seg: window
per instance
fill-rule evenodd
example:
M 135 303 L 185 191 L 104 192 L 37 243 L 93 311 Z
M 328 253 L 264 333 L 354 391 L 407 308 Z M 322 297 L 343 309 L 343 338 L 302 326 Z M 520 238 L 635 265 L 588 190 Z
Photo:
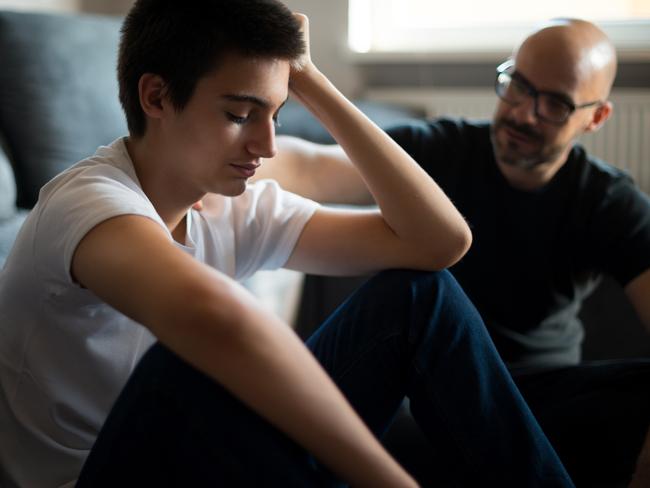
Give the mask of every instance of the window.
M 537 2 L 523 2 L 519 0 L 453 0 L 445 3 L 431 0 L 349 0 L 349 46 L 354 53 L 486 53 L 507 52 L 539 22 L 554 17 L 579 17 L 595 22 L 605 30 L 622 54 L 650 57 L 650 0 L 544 0 Z
M 69 12 L 79 10 L 80 6 L 80 0 L 0 0 L 0 9 L 39 11 L 60 11 Z

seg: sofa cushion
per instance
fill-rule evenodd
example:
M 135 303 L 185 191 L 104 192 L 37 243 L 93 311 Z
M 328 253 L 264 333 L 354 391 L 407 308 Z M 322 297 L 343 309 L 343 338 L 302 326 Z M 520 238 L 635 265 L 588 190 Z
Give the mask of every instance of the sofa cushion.
M 277 130 L 278 134 L 291 135 L 317 143 L 330 144 L 334 142 L 333 138 L 313 115 L 297 102 L 293 100 L 289 100 L 282 110 L 279 116 L 280 125 Z M 402 123 L 422 115 L 415 110 L 384 103 L 361 100 L 353 100 L 354 104 L 369 118 L 380 127 Z
M 0 220 L 8 218 L 16 212 L 16 188 L 14 176 L 9 160 L 5 144 L 0 134 Z
M 99 145 L 105 144 L 126 133 L 126 123 L 117 97 L 116 64 L 120 19 L 112 17 L 27 13 L 0 11 L 0 132 L 4 137 L 11 153 L 17 185 L 17 201 L 19 206 L 30 208 L 35 203 L 40 187 L 52 177 L 73 163 L 93 153 Z
M 0 219 L 0 268 L 1 270 L 18 233 L 29 211 L 18 209 L 11 215 L 8 218 Z

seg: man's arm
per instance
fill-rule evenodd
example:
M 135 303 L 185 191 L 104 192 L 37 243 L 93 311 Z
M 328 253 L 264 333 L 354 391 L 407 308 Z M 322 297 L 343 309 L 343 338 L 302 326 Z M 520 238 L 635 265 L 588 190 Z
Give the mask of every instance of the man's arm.
M 71 267 L 74 278 L 108 304 L 148 328 L 160 341 L 185 360 L 213 378 L 267 420 L 314 454 L 326 465 L 354 486 L 416 486 L 413 481 L 382 448 L 355 413 L 331 380 L 289 327 L 263 309 L 247 291 L 232 280 L 177 249 L 160 226 L 147 218 L 129 215 L 112 218 L 98 225 L 83 238 L 75 251 Z
M 628 283 L 625 288 L 625 293 L 632 304 L 637 314 L 649 332 L 650 332 L 650 269 L 648 269 Z
M 633 306 L 637 314 L 648 331 L 650 331 L 650 268 L 635 278 L 625 286 L 625 292 Z M 650 486 L 650 429 L 646 436 L 644 446 L 638 458 L 635 474 L 629 488 L 638 488 Z
M 271 159 L 266 159 L 257 171 L 253 180 L 268 178 L 276 180 L 284 189 L 322 203 L 346 204 L 355 205 L 370 205 L 374 203 L 372 196 L 358 171 L 340 146 L 317 144 L 291 136 L 280 136 L 276 138 L 278 152 L 276 156 Z

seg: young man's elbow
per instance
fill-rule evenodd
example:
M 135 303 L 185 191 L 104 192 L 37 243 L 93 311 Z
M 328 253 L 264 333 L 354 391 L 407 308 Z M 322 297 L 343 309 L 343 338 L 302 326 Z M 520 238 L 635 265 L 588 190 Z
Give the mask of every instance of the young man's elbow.
M 466 225 L 447 235 L 443 246 L 438 247 L 434 253 L 429 258 L 428 269 L 435 271 L 441 270 L 452 266 L 458 262 L 468 251 L 471 246 L 473 237 L 470 228 Z
M 452 265 L 459 261 L 469 250 L 471 246 L 473 241 L 473 236 L 470 228 L 465 224 L 459 231 L 456 238 L 455 251 L 452 261 L 448 266 Z

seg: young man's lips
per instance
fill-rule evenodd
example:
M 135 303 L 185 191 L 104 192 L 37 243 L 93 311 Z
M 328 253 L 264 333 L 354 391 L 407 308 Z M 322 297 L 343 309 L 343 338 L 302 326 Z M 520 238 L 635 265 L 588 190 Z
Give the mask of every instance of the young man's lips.
M 259 166 L 259 164 L 252 164 L 231 164 L 232 167 L 239 173 L 246 178 L 249 178 L 255 175 L 255 171 Z

